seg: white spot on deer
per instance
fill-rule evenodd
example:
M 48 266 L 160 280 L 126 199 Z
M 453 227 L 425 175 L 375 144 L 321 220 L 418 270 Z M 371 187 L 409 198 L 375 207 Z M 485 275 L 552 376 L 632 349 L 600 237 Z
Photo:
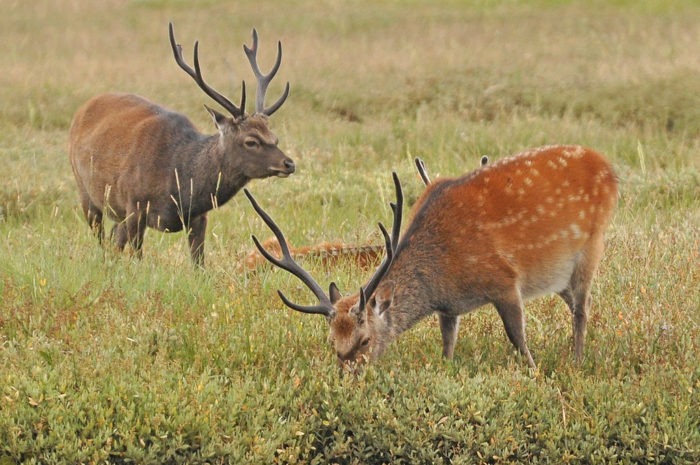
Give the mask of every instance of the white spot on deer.
M 585 210 L 581 210 L 578 215 L 581 220 L 585 219 L 586 214 Z
M 523 181 L 528 186 L 532 186 L 533 184 L 533 182 L 531 178 L 527 177 L 525 177 Z
M 537 213 L 541 215 L 544 215 L 546 211 L 546 209 L 540 204 L 538 204 L 535 208 Z
M 565 158 L 561 157 L 559 157 L 557 161 L 562 167 L 566 167 L 568 164 Z
M 580 227 L 576 224 L 574 223 L 570 225 L 571 235 L 572 233 L 572 238 L 577 239 L 581 237 L 582 233 Z
M 539 176 L 540 173 L 539 172 L 536 168 L 532 168 L 530 171 L 530 174 L 534 177 Z
M 551 160 L 547 160 L 547 166 L 553 169 L 557 169 L 558 168 L 556 164 Z

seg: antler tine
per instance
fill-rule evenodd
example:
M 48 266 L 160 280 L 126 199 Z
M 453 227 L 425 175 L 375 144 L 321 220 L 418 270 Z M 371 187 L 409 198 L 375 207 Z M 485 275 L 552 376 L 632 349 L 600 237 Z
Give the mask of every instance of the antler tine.
M 169 25 L 169 37 L 176 63 L 189 75 L 193 78 L 198 85 L 206 94 L 232 114 L 235 117 L 242 117 L 245 113 L 245 82 L 243 82 L 243 88 L 240 107 L 238 107 L 227 98 L 210 86 L 204 81 L 199 63 L 198 50 L 198 40 L 194 45 L 194 63 L 195 69 L 192 69 L 185 61 L 182 55 L 182 46 L 176 42 L 174 34 L 174 28 L 172 22 Z
M 393 217 L 394 217 L 391 236 L 392 250 L 395 253 L 400 234 L 403 206 L 403 194 L 400 181 L 396 172 L 392 172 L 392 175 L 395 187 L 396 195 L 396 203 L 390 203 L 390 206 L 393 212 Z
M 388 270 L 393 260 L 393 253 L 391 239 L 386 229 L 382 223 L 379 223 L 379 227 L 384 237 L 387 254 L 383 261 L 370 280 L 367 285 L 361 288 L 361 295 L 367 297 L 372 295 L 376 289 L 379 283 Z M 364 302 L 360 301 L 360 310 L 364 309 Z
M 257 62 L 258 36 L 256 29 L 253 29 L 252 35 L 253 41 L 252 47 L 244 46 L 244 50 L 247 56 L 257 81 L 256 103 L 255 112 L 263 115 L 270 116 L 279 109 L 289 95 L 290 86 L 288 81 L 282 95 L 274 104 L 267 108 L 264 107 L 264 101 L 267 90 L 269 84 L 276 74 L 281 64 L 282 52 L 281 41 L 278 41 L 278 47 L 276 60 L 270 72 L 266 76 L 261 72 Z
M 420 176 L 425 185 L 428 186 L 431 182 L 428 175 L 426 166 L 425 165 L 424 161 L 420 158 L 416 157 L 418 158 L 415 158 L 415 163 Z
M 261 208 L 251 193 L 247 189 L 243 189 L 245 194 L 258 214 L 272 231 L 277 239 L 281 249 L 283 257 L 279 259 L 270 254 L 261 244 L 255 236 L 252 236 L 253 241 L 260 252 L 266 259 L 278 267 L 283 269 L 289 272 L 298 278 L 312 291 L 319 301 L 319 305 L 311 306 L 304 306 L 296 304 L 288 300 L 281 291 L 278 290 L 278 294 L 285 305 L 297 311 L 310 314 L 321 314 L 328 317 L 332 315 L 334 309 L 329 297 L 325 293 L 319 284 L 312 278 L 310 274 L 299 265 L 292 257 L 286 240 L 281 230 L 268 214 Z

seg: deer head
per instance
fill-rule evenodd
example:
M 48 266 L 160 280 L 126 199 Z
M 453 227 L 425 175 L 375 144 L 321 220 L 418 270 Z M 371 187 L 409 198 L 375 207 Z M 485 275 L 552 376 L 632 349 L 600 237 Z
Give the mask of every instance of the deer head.
M 267 118 L 280 108 L 289 95 L 290 86 L 288 81 L 281 96 L 269 107 L 263 106 L 268 86 L 280 67 L 282 55 L 282 47 L 279 41 L 276 59 L 271 71 L 264 75 L 260 70 L 257 61 L 258 39 L 257 31 L 253 29 L 252 36 L 253 42 L 251 47 L 244 45 L 244 50 L 257 81 L 255 112 L 251 115 L 246 114 L 246 86 L 243 80 L 240 105 L 236 106 L 233 102 L 205 82 L 199 62 L 198 41 L 194 43 L 194 69 L 186 63 L 182 55 L 182 46 L 176 42 L 173 25 L 169 22 L 169 35 L 171 47 L 177 64 L 189 75 L 206 94 L 230 113 L 230 118 L 205 105 L 220 134 L 220 144 L 226 152 L 236 152 L 247 155 L 241 158 L 241 167 L 246 176 L 251 179 L 270 176 L 287 177 L 295 171 L 295 164 L 277 148 L 278 139 L 269 129 Z

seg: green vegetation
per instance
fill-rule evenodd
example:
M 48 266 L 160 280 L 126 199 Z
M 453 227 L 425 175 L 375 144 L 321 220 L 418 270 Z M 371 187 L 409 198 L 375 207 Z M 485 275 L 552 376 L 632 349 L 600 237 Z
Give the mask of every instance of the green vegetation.
M 0 80 L 0 158 L 4 174 L 0 186 L 0 464 L 153 463 L 455 464 L 478 463 L 700 463 L 700 60 L 700 10 L 694 1 L 655 2 L 365 1 L 206 2 L 41 0 L 4 4 L 0 24 L 3 64 Z M 458 174 L 477 167 L 482 153 L 494 159 L 542 144 L 581 143 L 608 155 L 621 178 L 621 195 L 595 289 L 584 365 L 572 366 L 570 316 L 557 298 L 542 298 L 527 305 L 529 345 L 541 369 L 534 375 L 513 352 L 494 309 L 484 308 L 464 317 L 454 361 L 442 360 L 437 321 L 425 320 L 391 346 L 385 357 L 356 376 L 340 377 L 325 338 L 324 318 L 300 315 L 283 308 L 275 292 L 280 287 L 294 300 L 308 303 L 312 297 L 288 273 L 267 269 L 245 274 L 236 267 L 252 246 L 250 235 L 269 236 L 242 194 L 210 216 L 206 247 L 207 272 L 192 270 L 185 236 L 147 232 L 142 261 L 99 248 L 83 220 L 66 151 L 68 125 L 78 105 L 99 92 L 118 90 L 138 93 L 189 115 L 203 130 L 214 131 L 201 103 L 212 103 L 173 62 L 167 38 L 167 21 L 174 21 L 188 60 L 196 37 L 207 81 L 236 99 L 241 78 L 253 82 L 241 47 L 255 25 L 260 33 L 262 66 L 273 59 L 275 39 L 283 40 L 284 60 L 271 99 L 289 79 L 293 94 L 271 121 L 285 151 L 299 163 L 294 177 L 253 182 L 248 186 L 296 245 L 339 239 L 351 244 L 381 243 L 375 223 L 390 219 L 391 169 L 400 173 L 410 203 L 422 189 L 411 158 L 424 157 L 432 176 Z M 322 284 L 335 279 L 346 293 L 356 289 L 369 274 L 346 262 L 330 268 L 309 260 L 306 265 Z

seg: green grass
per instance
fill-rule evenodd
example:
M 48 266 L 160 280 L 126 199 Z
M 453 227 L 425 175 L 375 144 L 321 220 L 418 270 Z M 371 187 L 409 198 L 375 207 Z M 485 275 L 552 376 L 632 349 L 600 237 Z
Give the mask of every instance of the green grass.
M 0 18 L 3 65 L 0 81 L 0 158 L 5 174 L 0 185 L 0 465 L 24 463 L 334 463 L 341 464 L 586 463 L 700 463 L 700 223 L 700 10 L 693 1 L 650 2 L 482 1 L 283 2 L 49 1 L 12 3 Z M 253 82 L 241 46 L 255 25 L 260 33 L 263 68 L 273 60 L 274 40 L 283 40 L 284 60 L 271 99 L 290 81 L 292 96 L 271 122 L 284 150 L 298 162 L 299 172 L 289 179 L 254 181 L 248 186 L 296 245 L 336 240 L 359 244 L 381 242 L 376 223 L 390 219 L 391 170 L 399 172 L 410 205 L 423 190 L 411 160 L 422 156 L 433 176 L 459 174 L 477 167 L 482 153 L 495 159 L 541 144 L 582 143 L 607 155 L 617 169 L 622 191 L 597 280 L 584 364 L 576 368 L 570 348 L 571 322 L 564 304 L 553 296 L 527 304 L 529 345 L 541 370 L 534 375 L 514 353 L 495 311 L 489 306 L 464 317 L 454 361 L 442 360 L 438 322 L 426 319 L 391 345 L 385 357 L 355 376 L 339 376 L 323 320 L 284 309 L 276 294 L 278 287 L 300 303 L 312 298 L 295 278 L 277 269 L 244 274 L 235 268 L 252 246 L 251 233 L 265 239 L 269 234 L 242 194 L 210 215 L 206 246 L 207 272 L 192 270 L 185 236 L 147 232 L 142 261 L 99 248 L 82 217 L 66 151 L 68 125 L 79 104 L 99 92 L 118 90 L 138 93 L 189 115 L 205 132 L 214 130 L 202 104 L 211 102 L 174 63 L 167 40 L 167 22 L 172 19 L 188 60 L 198 38 L 204 74 L 212 85 L 236 99 L 241 78 Z M 330 269 L 312 260 L 304 263 L 322 284 L 336 281 L 346 293 L 357 289 L 368 274 L 346 262 Z

